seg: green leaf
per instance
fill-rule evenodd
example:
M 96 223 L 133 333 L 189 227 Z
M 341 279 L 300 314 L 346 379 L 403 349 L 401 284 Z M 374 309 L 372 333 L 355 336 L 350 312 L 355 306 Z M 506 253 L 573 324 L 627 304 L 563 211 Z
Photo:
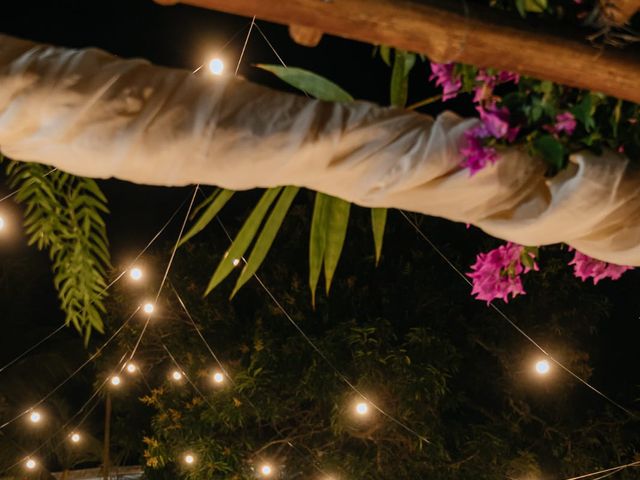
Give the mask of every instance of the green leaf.
M 381 253 L 383 244 L 384 233 L 387 219 L 388 210 L 385 208 L 373 208 L 371 211 L 371 220 L 375 251 L 376 266 L 378 264 L 381 257 Z
M 416 61 L 416 55 L 403 50 L 395 49 L 394 63 L 391 78 L 390 93 L 391 105 L 399 107 L 403 107 L 406 105 L 408 94 L 408 76 Z
M 591 131 L 595 126 L 595 121 L 593 117 L 594 112 L 596 107 L 594 104 L 593 99 L 591 94 L 587 94 L 580 103 L 574 106 L 571 110 L 576 119 L 582 123 L 587 131 Z
M 343 102 L 348 102 L 353 101 L 353 97 L 336 84 L 325 78 L 310 71 L 299 68 L 260 64 L 257 67 L 270 72 L 288 84 L 306 93 L 315 98 L 326 101 Z
M 182 238 L 178 246 L 181 246 L 204 229 L 219 212 L 230 199 L 235 192 L 225 189 L 215 191 L 208 199 L 207 199 L 202 203 L 209 203 L 208 207 L 196 222 Z
M 341 199 L 334 197 L 329 197 L 329 201 L 326 210 L 326 244 L 324 258 L 324 264 L 325 284 L 326 292 L 329 293 L 331 282 L 341 254 L 345 239 L 349 218 L 351 204 Z
M 534 141 L 533 145 L 538 154 L 540 154 L 547 164 L 556 169 L 560 169 L 563 168 L 565 160 L 565 149 L 562 143 L 552 135 L 546 134 L 539 137 Z
M 386 45 L 381 45 L 380 48 L 380 55 L 385 64 L 390 67 L 391 65 L 391 57 L 390 53 L 392 48 Z
M 547 0 L 524 0 L 524 8 L 527 12 L 540 13 L 544 12 L 548 8 L 548 4 Z
M 315 306 L 315 294 L 319 278 L 323 263 L 326 246 L 327 220 L 326 222 L 328 206 L 331 197 L 322 193 L 318 192 L 315 198 L 314 207 L 311 224 L 309 247 L 309 284 L 312 296 L 312 305 Z
M 231 295 L 232 298 L 237 292 L 256 272 L 264 260 L 277 234 L 288 211 L 299 190 L 298 187 L 289 186 L 284 189 L 277 202 L 266 221 L 264 226 L 238 279 Z
M 282 187 L 278 187 L 266 190 L 234 239 L 231 245 L 218 265 L 205 291 L 205 296 L 209 293 L 223 280 L 227 277 L 234 267 L 233 261 L 242 257 L 251 243 L 257 232 L 269 208 L 282 189 Z

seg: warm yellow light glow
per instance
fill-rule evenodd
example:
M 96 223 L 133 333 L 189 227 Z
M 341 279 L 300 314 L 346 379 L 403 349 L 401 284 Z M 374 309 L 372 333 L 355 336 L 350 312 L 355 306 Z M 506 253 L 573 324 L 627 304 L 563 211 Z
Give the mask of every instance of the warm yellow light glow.
M 360 402 L 356 405 L 355 409 L 356 413 L 360 415 L 365 415 L 369 412 L 369 408 L 366 402 Z
M 224 69 L 224 65 L 223 61 L 219 58 L 214 58 L 209 62 L 208 66 L 210 71 L 213 75 L 220 75 L 223 73 Z
M 70 438 L 73 443 L 79 443 L 81 439 L 81 435 L 79 433 L 75 432 L 70 435 Z
M 126 367 L 127 372 L 130 373 L 135 373 L 137 370 L 137 366 L 133 363 L 128 363 Z
M 140 280 L 142 278 L 143 274 L 141 269 L 137 267 L 135 267 L 131 269 L 129 273 L 131 278 L 136 281 Z
M 272 467 L 268 464 L 265 464 L 260 467 L 260 471 L 263 476 L 270 476 L 273 472 L 273 471 Z
M 37 466 L 37 462 L 35 460 L 31 459 L 27 459 L 25 463 L 26 468 L 30 470 L 34 470 Z
M 4 229 L 5 226 L 5 222 L 4 218 L 0 216 L 0 230 Z
M 194 463 L 195 461 L 195 457 L 191 454 L 186 454 L 184 457 L 184 461 L 185 463 L 190 465 Z
M 115 375 L 111 377 L 110 382 L 113 386 L 119 386 L 121 383 L 121 379 L 119 376 Z
M 219 384 L 224 382 L 225 377 L 224 376 L 223 374 L 219 372 L 215 372 L 213 376 L 213 378 L 214 382 Z
M 541 375 L 545 375 L 549 373 L 551 367 L 549 362 L 546 360 L 541 360 L 537 362 L 536 361 L 535 368 L 536 372 Z
M 42 417 L 42 415 L 37 411 L 33 411 L 30 415 L 30 421 L 33 423 L 37 423 L 41 421 Z
M 234 258 L 232 262 L 233 266 L 238 266 L 240 263 L 240 259 L 236 258 L 235 260 Z
M 153 313 L 154 309 L 154 305 L 151 303 L 145 303 L 143 307 L 143 311 L 148 314 L 149 314 Z
M 182 373 L 180 371 L 176 370 L 174 370 L 171 375 L 172 379 L 176 381 L 180 381 L 183 377 Z

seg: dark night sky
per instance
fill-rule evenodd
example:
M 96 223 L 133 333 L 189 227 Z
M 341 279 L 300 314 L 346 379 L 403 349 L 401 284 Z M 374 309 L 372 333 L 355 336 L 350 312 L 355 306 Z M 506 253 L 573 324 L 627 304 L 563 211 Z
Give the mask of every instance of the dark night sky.
M 54 1 L 5 2 L 0 17 L 0 31 L 21 37 L 68 47 L 98 47 L 124 57 L 142 57 L 158 64 L 193 70 L 237 32 L 248 25 L 249 19 L 186 6 L 161 7 L 148 0 L 60 0 Z M 52 287 L 46 256 L 25 247 L 23 238 L 16 235 L 0 244 L 0 316 L 2 332 L 0 340 L 0 364 L 33 343 L 45 331 L 50 330 L 62 319 Z M 388 103 L 388 69 L 380 59 L 372 56 L 372 46 L 325 36 L 318 48 L 310 49 L 296 45 L 290 39 L 285 27 L 259 22 L 262 28 L 288 64 L 313 70 L 333 80 L 355 96 L 380 103 Z M 110 181 L 100 183 L 109 198 L 111 213 L 108 222 L 114 264 L 118 265 L 139 250 L 189 194 L 191 189 L 167 189 Z M 638 297 L 638 272 L 631 272 L 621 282 L 604 284 L 600 287 L 611 296 L 614 306 L 610 325 L 602 329 L 602 367 L 618 380 L 638 365 L 629 365 L 629 352 L 637 349 L 639 304 Z M 283 86 L 250 65 L 257 63 L 276 63 L 276 58 L 258 34 L 253 33 L 240 72 L 244 76 L 264 84 Z M 422 64 L 413 72 L 411 102 L 437 93 L 429 86 L 427 66 Z M 239 54 L 244 38 L 241 32 L 224 51 L 228 68 Z M 446 105 L 463 113 L 469 113 L 469 101 Z M 5 203 L 0 206 L 17 220 L 17 206 Z M 66 335 L 79 347 L 81 340 L 70 330 Z M 15 276 L 9 279 L 1 275 L 3 266 Z M 427 113 L 438 113 L 443 107 L 435 104 Z M 177 226 L 175 222 L 167 238 L 175 238 Z M 453 226 L 439 233 L 443 236 L 454 232 Z M 6 186 L 0 184 L 0 196 L 7 192 Z M 605 375 L 598 379 L 608 383 Z

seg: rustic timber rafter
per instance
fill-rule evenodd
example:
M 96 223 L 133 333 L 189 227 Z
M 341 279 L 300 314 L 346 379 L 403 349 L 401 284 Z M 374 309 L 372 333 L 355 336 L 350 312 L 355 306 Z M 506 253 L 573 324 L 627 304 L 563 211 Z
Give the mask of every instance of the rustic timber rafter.
M 239 15 L 250 16 L 277 23 L 307 27 L 317 31 L 374 44 L 384 44 L 424 54 L 434 61 L 440 62 L 453 61 L 517 72 L 537 78 L 571 86 L 601 92 L 640 104 L 640 55 L 635 47 L 625 49 L 597 48 L 589 44 L 579 32 L 571 32 L 564 26 L 552 30 L 546 25 L 534 25 L 499 11 L 473 4 L 464 0 L 183 0 L 155 0 L 162 4 L 183 3 Z

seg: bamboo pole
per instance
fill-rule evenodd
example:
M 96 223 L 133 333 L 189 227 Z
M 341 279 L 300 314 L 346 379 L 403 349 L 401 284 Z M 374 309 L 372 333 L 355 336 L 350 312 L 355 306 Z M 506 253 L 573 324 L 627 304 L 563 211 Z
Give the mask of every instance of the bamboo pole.
M 569 31 L 564 25 L 535 25 L 499 11 L 461 0 L 207 0 L 155 0 L 162 4 L 184 3 L 244 16 L 256 16 L 260 19 L 287 25 L 300 25 L 322 32 L 374 44 L 383 44 L 425 54 L 433 61 L 440 62 L 454 61 L 515 72 L 571 86 L 601 92 L 640 104 L 640 57 L 636 50 L 600 49 L 592 46 L 583 40 L 584 32 Z

